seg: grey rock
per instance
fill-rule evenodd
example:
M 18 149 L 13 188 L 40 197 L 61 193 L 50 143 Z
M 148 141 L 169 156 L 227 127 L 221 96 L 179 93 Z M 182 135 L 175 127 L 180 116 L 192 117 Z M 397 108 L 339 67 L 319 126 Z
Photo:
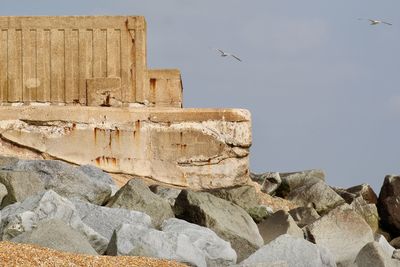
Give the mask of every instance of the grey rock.
M 2 203 L 3 199 L 7 196 L 8 192 L 7 189 L 5 185 L 0 183 L 0 204 Z
M 357 196 L 356 194 L 348 192 L 347 190 L 342 188 L 336 187 L 331 186 L 332 189 L 340 196 L 344 199 L 347 204 L 351 204 L 353 201 Z
M 110 240 L 115 229 L 119 227 L 122 223 L 128 223 L 134 225 L 141 224 L 151 228 L 151 218 L 146 214 L 142 212 L 124 209 L 104 207 L 96 205 L 87 202 L 76 200 L 72 200 L 73 203 L 82 221 L 83 222 L 109 241 Z
M 62 251 L 74 253 L 94 255 L 98 255 L 84 236 L 59 219 L 52 219 L 46 220 L 39 221 L 35 228 L 32 229 L 32 231 L 22 233 L 11 240 L 12 242 L 30 244 L 35 244 L 40 246 Z
M 166 200 L 155 194 L 148 188 L 140 178 L 133 178 L 120 189 L 109 201 L 106 206 L 113 208 L 120 208 L 138 211 L 143 212 L 147 214 L 151 217 L 153 223 L 156 227 L 160 227 L 164 220 L 174 217 L 174 214 L 170 205 Z
M 162 198 L 168 201 L 172 208 L 174 206 L 175 202 L 176 199 L 181 191 L 181 189 L 174 188 L 162 186 L 160 185 L 152 185 L 149 187 L 152 192 L 158 195 Z
M 4 207 L 13 203 L 22 201 L 28 197 L 39 193 L 40 192 L 45 191 L 45 186 L 37 172 L 18 171 L 0 170 L 0 182 L 5 186 L 7 190 L 7 194 L 2 201 L 1 206 Z
M 3 156 L 0 155 L 0 169 L 12 169 L 12 167 L 16 165 L 19 160 L 19 159 L 15 157 L 11 157 Z
M 397 237 L 395 238 L 390 241 L 390 245 L 394 247 L 396 249 L 400 249 L 400 237 Z
M 387 255 L 391 256 L 395 250 L 395 248 L 388 242 L 384 236 L 379 234 L 375 234 L 375 235 L 374 239 L 376 243 L 377 241 L 381 247 L 386 253 Z
M 111 194 L 111 189 L 109 184 L 87 174 L 79 168 L 65 162 L 54 160 L 19 160 L 17 164 L 12 168 L 15 170 L 30 172 L 38 172 L 47 190 L 52 189 L 60 195 L 67 198 L 76 198 L 96 204 L 101 205 L 105 203 L 109 198 Z
M 110 255 L 133 256 L 142 256 L 173 260 L 201 267 L 207 266 L 205 258 L 199 249 L 193 245 L 188 236 L 177 233 L 167 233 L 141 225 L 122 224 L 114 233 L 107 249 L 107 254 Z
M 363 184 L 351 187 L 346 190 L 348 192 L 356 195 L 357 196 L 361 196 L 367 203 L 372 204 L 377 204 L 378 199 L 376 194 L 370 185 L 365 183 Z
M 233 203 L 241 207 L 246 210 L 250 210 L 249 209 L 259 205 L 260 198 L 256 191 L 255 187 L 250 185 L 241 186 L 226 188 L 221 188 L 208 191 L 208 192 L 217 197 L 224 199 Z
M 270 266 L 268 265 L 258 265 L 261 264 L 282 261 L 287 262 L 288 266 L 305 267 L 331 267 L 336 266 L 335 260 L 332 254 L 328 250 L 303 239 L 290 236 L 286 234 L 280 236 L 271 242 L 265 245 L 238 265 L 243 267 L 252 266 Z
M 251 173 L 250 176 L 252 180 L 258 182 L 261 186 L 261 191 L 265 193 L 273 195 L 277 188 L 278 188 L 282 181 L 278 172 L 265 172 L 267 173 L 257 174 Z
M 108 184 L 111 190 L 111 196 L 115 195 L 115 194 L 119 189 L 119 188 L 115 183 L 111 176 L 107 173 L 103 171 L 103 170 L 92 165 L 83 165 L 78 167 L 78 169 L 82 171 L 91 178 L 102 183 Z
M 288 234 L 295 237 L 302 238 L 304 235 L 302 230 L 298 227 L 296 223 L 287 211 L 279 210 L 265 220 L 258 224 L 258 228 L 261 235 L 264 241 L 264 244 L 267 244 L 279 236 L 284 234 Z
M 398 249 L 396 249 L 393 253 L 392 258 L 399 261 L 400 263 L 400 250 Z
M 249 215 L 242 208 L 235 204 L 205 192 L 195 192 L 187 190 L 182 190 L 175 202 L 174 209 L 178 218 L 203 226 L 208 227 L 226 241 L 230 241 L 232 246 L 238 254 L 238 261 L 242 260 L 263 245 L 263 240 L 259 233 L 257 226 Z
M 167 220 L 163 222 L 162 229 L 164 233 L 171 234 L 186 235 L 194 246 L 201 251 L 205 258 L 208 267 L 213 266 L 217 267 L 222 266 L 229 266 L 236 263 L 237 255 L 235 251 L 232 248 L 229 242 L 225 241 L 219 237 L 210 229 L 186 222 L 186 221 L 174 218 L 172 218 Z
M 377 231 L 379 227 L 379 216 L 377 208 L 375 204 L 371 204 L 365 201 L 363 197 L 361 196 L 357 196 L 350 205 L 357 213 L 361 215 L 371 228 L 373 232 Z
M 2 240 L 9 240 L 25 232 L 32 231 L 40 221 L 52 219 L 59 219 L 79 232 L 86 238 L 94 249 L 101 255 L 107 247 L 108 240 L 96 232 L 91 228 L 82 222 L 73 204 L 69 200 L 58 195 L 55 191 L 50 190 L 43 193 L 27 198 L 21 203 L 15 203 L 4 208 L 1 213 L 1 224 Z
M 351 208 L 348 204 L 344 204 L 344 205 L 337 207 L 305 228 L 307 239 L 316 244 L 327 248 L 334 256 L 338 265 L 346 266 L 352 264 L 361 248 L 368 243 L 374 240 L 373 232 L 369 226 L 361 216 Z
M 266 262 L 260 263 L 248 264 L 244 265 L 242 264 L 238 265 L 234 265 L 230 267 L 290 267 L 286 261 L 276 261 L 274 262 Z
M 310 170 L 300 171 L 298 172 L 280 173 L 281 180 L 282 180 L 281 184 L 276 191 L 276 195 L 282 197 L 286 197 L 292 190 L 310 183 L 314 183 L 322 181 L 325 181 L 325 174 L 323 170 L 315 169 Z
M 289 211 L 289 213 L 292 217 L 298 226 L 301 228 L 312 223 L 319 218 L 320 218 L 320 216 L 313 207 L 299 207 Z
M 289 200 L 300 206 L 313 207 L 319 214 L 323 214 L 336 207 L 340 205 L 345 203 L 344 199 L 341 197 L 332 189 L 325 183 L 320 181 L 316 183 L 310 184 L 312 183 L 297 188 L 291 191 L 287 198 Z
M 258 205 L 256 206 L 251 208 L 247 210 L 248 213 L 253 219 L 256 223 L 260 223 L 271 215 L 273 214 L 273 209 L 264 205 Z
M 400 176 L 392 175 L 387 175 L 385 178 L 379 195 L 377 208 L 378 208 L 380 218 L 381 218 L 380 222 L 383 228 L 387 230 L 393 236 L 400 236 L 400 181 Z
M 368 267 L 372 266 L 377 267 L 393 267 L 400 266 L 400 262 L 396 260 L 391 258 L 392 255 L 388 255 L 382 248 L 378 242 L 370 242 L 363 247 L 358 254 L 355 261 L 357 265 L 357 267 Z

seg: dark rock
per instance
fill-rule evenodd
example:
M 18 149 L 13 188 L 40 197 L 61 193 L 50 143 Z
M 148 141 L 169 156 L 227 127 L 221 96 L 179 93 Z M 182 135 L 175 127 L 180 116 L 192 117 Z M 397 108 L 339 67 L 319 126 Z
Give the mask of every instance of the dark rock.
M 308 170 L 297 172 L 283 173 L 279 173 L 282 181 L 280 185 L 276 191 L 277 196 L 285 198 L 290 192 L 299 187 L 303 186 L 307 184 L 314 183 L 322 181 L 325 181 L 325 174 L 323 170 L 314 169 L 312 170 Z
M 381 219 L 381 224 L 385 230 L 388 230 L 391 235 L 396 236 L 400 236 L 400 176 L 388 175 L 384 178 L 384 182 L 380 192 L 377 206 L 378 208 L 379 215 Z
M 289 213 L 292 217 L 298 226 L 301 228 L 312 223 L 319 218 L 320 218 L 320 216 L 316 211 L 314 208 L 308 207 L 299 207 L 289 211 Z
M 347 191 L 348 192 L 356 195 L 357 196 L 362 196 L 362 197 L 367 203 L 376 205 L 378 201 L 377 195 L 376 194 L 369 184 L 365 184 L 366 183 L 363 184 L 348 188 Z
M 244 209 L 233 203 L 217 197 L 209 193 L 203 192 L 195 192 L 186 190 L 182 190 L 175 202 L 174 209 L 178 218 L 203 226 L 208 227 L 225 240 L 230 241 L 232 246 L 238 254 L 238 261 L 242 260 L 255 251 L 263 245 L 263 240 L 258 231 L 258 229 L 252 218 L 248 215 Z
M 276 190 L 282 182 L 280 176 L 278 172 L 265 172 L 267 173 L 257 174 L 251 173 L 250 176 L 252 180 L 260 184 L 261 186 L 261 191 L 268 194 L 273 195 Z
M 174 214 L 170 205 L 166 200 L 155 194 L 148 188 L 140 178 L 134 178 L 124 185 L 109 201 L 106 206 L 113 208 L 119 208 L 133 210 L 143 212 L 150 216 L 154 225 L 157 227 L 160 227 L 164 220 L 174 217 Z
M 344 199 L 347 204 L 351 204 L 353 201 L 357 196 L 358 195 L 349 192 L 345 189 L 331 186 L 332 189 L 340 196 Z

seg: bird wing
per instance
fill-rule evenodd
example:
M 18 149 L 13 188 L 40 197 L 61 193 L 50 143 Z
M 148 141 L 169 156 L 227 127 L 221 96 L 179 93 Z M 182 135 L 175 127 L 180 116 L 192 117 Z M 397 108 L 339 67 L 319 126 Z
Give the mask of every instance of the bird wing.
M 383 23 L 391 26 L 393 24 L 383 21 L 381 22 Z
M 222 50 L 220 49 L 215 49 L 215 50 L 220 52 L 222 55 L 226 53 Z
M 377 24 L 381 22 L 376 20 L 370 19 L 367 20 L 370 21 L 371 25 Z
M 230 55 L 239 61 L 243 61 L 241 59 L 236 56 L 232 54 Z

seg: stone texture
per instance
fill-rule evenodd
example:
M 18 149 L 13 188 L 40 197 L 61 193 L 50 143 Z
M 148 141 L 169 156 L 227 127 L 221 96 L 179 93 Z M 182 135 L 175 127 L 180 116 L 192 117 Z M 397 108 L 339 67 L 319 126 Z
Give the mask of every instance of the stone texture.
M 7 196 L 8 192 L 6 186 L 0 183 L 0 203 L 2 203 L 3 199 Z
M 249 215 L 240 207 L 233 203 L 217 197 L 205 192 L 195 192 L 186 190 L 182 190 L 175 202 L 174 209 L 177 217 L 202 226 L 208 227 L 225 240 L 230 242 L 237 253 L 239 262 L 263 245 L 263 240 L 259 233 L 257 226 Z
M 157 227 L 160 227 L 164 220 L 175 216 L 170 205 L 166 200 L 153 193 L 144 183 L 140 178 L 132 179 L 113 196 L 107 204 L 107 207 L 116 208 L 120 208 L 144 212 L 149 215 L 152 219 L 153 224 Z
M 58 195 L 55 191 L 50 190 L 43 193 L 27 198 L 21 203 L 15 203 L 4 208 L 1 213 L 1 222 L 2 240 L 9 240 L 25 232 L 31 231 L 40 221 L 52 219 L 59 219 L 79 232 L 86 238 L 94 249 L 100 254 L 104 252 L 108 244 L 108 240 L 96 232 L 91 228 L 82 222 L 73 204 L 68 200 Z
M 363 184 L 351 187 L 347 189 L 348 192 L 354 194 L 358 196 L 362 196 L 362 197 L 367 203 L 376 205 L 378 201 L 377 195 L 376 194 L 370 185 L 365 183 Z
M 152 192 L 158 195 L 164 199 L 168 201 L 172 208 L 174 206 L 176 198 L 177 198 L 181 191 L 181 189 L 174 188 L 168 187 L 163 186 L 155 184 L 156 185 L 152 185 L 149 187 Z
M 104 207 L 77 200 L 73 200 L 72 202 L 74 205 L 83 223 L 84 223 L 109 241 L 115 229 L 119 227 L 122 223 L 128 223 L 133 225 L 140 224 L 149 227 L 152 225 L 150 216 L 142 212 L 124 209 L 116 208 L 112 208 Z
M 175 218 L 172 218 L 165 221 L 162 226 L 162 231 L 166 233 L 175 234 L 183 234 L 189 237 L 190 242 L 197 248 L 199 249 L 204 256 L 208 267 L 215 266 L 215 267 L 224 266 L 229 266 L 232 264 L 236 263 L 237 256 L 235 251 L 231 247 L 230 243 L 224 240 L 219 237 L 210 229 L 186 222 Z
M 256 206 L 251 208 L 247 210 L 248 213 L 253 219 L 256 223 L 260 223 L 271 215 L 273 214 L 273 209 L 264 205 L 258 205 Z
M 396 267 L 400 266 L 400 262 L 396 260 L 391 258 L 392 255 L 388 255 L 382 248 L 378 242 L 370 242 L 363 247 L 358 254 L 356 260 L 357 267 L 368 267 L 372 266 L 377 267 Z
M 289 213 L 282 210 L 279 210 L 270 216 L 270 217 L 258 224 L 258 228 L 261 235 L 264 241 L 264 244 L 267 244 L 279 236 L 284 234 L 288 234 L 295 237 L 302 238 L 304 236 L 303 232 L 296 224 L 296 223 L 290 215 Z
M 261 184 L 261 191 L 267 194 L 274 194 L 274 193 L 281 183 L 281 179 L 279 173 L 277 172 L 265 172 L 267 173 L 257 174 L 251 173 L 251 174 L 250 178 L 254 181 L 255 181 Z
M 377 234 L 375 234 L 374 240 L 379 243 L 380 247 L 384 250 L 387 255 L 391 256 L 393 253 L 395 249 L 386 239 L 383 235 Z
M 78 167 L 78 169 L 82 171 L 87 175 L 93 179 L 99 182 L 107 184 L 111 189 L 111 196 L 115 195 L 115 194 L 119 189 L 115 182 L 111 176 L 111 175 L 99 168 L 93 165 L 83 165 Z
M 114 233 L 107 249 L 107 255 L 132 256 L 146 256 L 156 258 L 174 260 L 200 267 L 205 267 L 207 266 L 205 258 L 201 251 L 192 244 L 188 236 L 177 233 L 166 233 L 140 225 L 122 224 Z
M 322 181 L 312 184 L 310 183 L 302 186 L 295 189 L 291 191 L 287 197 L 287 199 L 301 206 L 313 207 L 319 214 L 323 214 L 336 207 L 340 205 L 345 203 L 344 199 L 338 195 L 335 191 Z
M 312 223 L 319 218 L 320 218 L 320 216 L 316 211 L 314 208 L 308 207 L 299 207 L 289 211 L 289 213 L 299 227 L 301 228 Z
M 11 240 L 12 242 L 34 244 L 44 247 L 67 252 L 83 254 L 98 255 L 84 236 L 59 219 L 52 219 L 40 221 L 31 231 L 22 233 Z
M 329 251 L 304 239 L 298 238 L 286 234 L 280 236 L 273 241 L 265 245 L 258 250 L 239 265 L 243 267 L 256 266 L 268 266 L 269 263 L 281 261 L 287 262 L 288 266 L 305 267 L 336 267 L 334 256 Z
M 392 258 L 398 260 L 396 261 L 400 261 L 400 250 L 398 249 L 396 249 L 393 253 Z
M 390 241 L 390 245 L 394 247 L 396 249 L 400 249 L 400 236 L 398 237 L 397 237 L 393 239 Z
M 110 77 L 106 78 L 91 78 L 86 80 L 87 100 L 87 105 L 90 106 L 117 107 L 122 106 L 121 78 L 117 77 Z
M 377 208 L 375 204 L 371 204 L 365 201 L 363 197 L 361 196 L 357 196 L 350 205 L 357 213 L 361 215 L 375 233 L 379 228 L 379 216 Z
M 400 176 L 388 175 L 385 178 L 380 192 L 377 206 L 382 226 L 389 231 L 390 234 L 394 236 L 400 236 L 400 182 Z
M 38 173 L 34 172 L 24 171 L 16 171 L 0 170 L 0 183 L 4 185 L 6 188 L 7 195 L 2 199 L 1 206 L 3 207 L 16 202 L 20 202 L 24 200 L 28 197 L 39 193 L 40 192 L 45 191 L 45 186 Z
M 35 173 L 39 174 L 45 188 L 53 190 L 62 196 L 69 198 L 76 198 L 96 204 L 101 205 L 105 203 L 110 197 L 112 190 L 112 181 L 105 181 L 103 176 L 87 175 L 94 172 L 93 170 L 90 172 L 88 167 L 77 167 L 61 161 L 51 160 L 20 160 L 13 168 L 14 171 L 22 171 Z
M 259 205 L 260 199 L 256 191 L 255 187 L 248 185 L 226 188 L 222 188 L 209 191 L 208 192 L 220 198 L 224 199 L 233 203 L 248 211 L 253 208 Z
M 310 170 L 300 171 L 299 172 L 279 173 L 282 181 L 281 185 L 278 188 L 276 192 L 277 196 L 285 197 L 293 190 L 306 184 L 319 182 L 320 181 L 325 181 L 325 174 L 323 170 L 315 169 Z
M 316 244 L 327 248 L 334 256 L 338 265 L 345 266 L 352 264 L 361 248 L 368 243 L 373 241 L 374 239 L 372 230 L 362 217 L 352 209 L 349 205 L 345 204 L 334 209 L 305 228 L 307 239 Z
M 80 165 L 91 164 L 109 172 L 120 173 L 145 177 L 164 183 L 197 189 L 204 189 L 243 185 L 249 180 L 249 148 L 251 144 L 251 123 L 250 114 L 247 110 L 219 109 L 134 108 L 53 106 L 49 107 L 33 106 L 10 107 L 0 106 L 0 153 L 33 158 L 54 158 Z

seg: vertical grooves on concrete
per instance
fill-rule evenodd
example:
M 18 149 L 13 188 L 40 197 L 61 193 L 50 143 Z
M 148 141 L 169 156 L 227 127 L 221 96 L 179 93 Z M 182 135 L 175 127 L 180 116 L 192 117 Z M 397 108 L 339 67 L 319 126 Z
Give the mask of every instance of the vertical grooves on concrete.
M 0 76 L 0 101 L 6 102 L 8 97 L 8 66 L 8 31 L 6 30 L 1 30 L 0 33 L 0 71 L 1 69 Z

